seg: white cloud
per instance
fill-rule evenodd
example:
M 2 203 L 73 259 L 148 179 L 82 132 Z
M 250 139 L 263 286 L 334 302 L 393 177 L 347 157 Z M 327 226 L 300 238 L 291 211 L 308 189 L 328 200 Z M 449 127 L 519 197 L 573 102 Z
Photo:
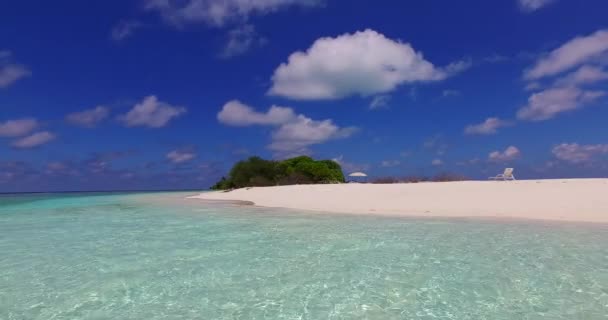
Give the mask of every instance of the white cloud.
M 8 65 L 0 66 L 0 88 L 5 88 L 11 85 L 18 80 L 28 76 L 31 74 L 29 70 L 23 66 L 14 64 L 10 64 Z
M 548 76 L 555 75 L 568 70 L 572 68 L 591 61 L 607 53 L 608 53 L 608 30 L 600 30 L 588 36 L 576 37 L 537 61 L 533 67 L 525 72 L 525 79 L 530 80 L 539 79 Z
M 487 135 L 496 134 L 498 129 L 509 125 L 511 124 L 507 121 L 502 120 L 496 117 L 487 118 L 484 122 L 474 125 L 470 125 L 465 128 L 465 133 L 475 135 L 473 134 L 483 135 Z
M 537 121 L 541 121 L 550 119 L 557 115 L 557 114 L 581 108 L 590 103 L 605 95 L 606 91 L 599 91 L 583 90 L 573 87 L 563 87 L 561 88 L 551 88 L 534 94 L 530 97 L 527 105 L 520 109 L 517 113 L 517 117 L 522 120 Z
M 223 58 L 231 58 L 245 53 L 254 47 L 263 45 L 267 40 L 258 34 L 253 25 L 247 24 L 236 27 L 228 32 L 228 39 L 220 55 Z
M 526 12 L 532 12 L 542 8 L 556 1 L 554 0 L 518 0 L 519 5 L 522 10 Z
M 12 52 L 3 49 L 0 53 L 0 88 L 6 88 L 11 85 L 15 82 L 21 79 L 31 75 L 31 71 L 26 67 L 22 65 L 9 62 L 12 55 Z
M 346 138 L 352 135 L 357 129 L 353 127 L 342 128 L 334 124 L 331 119 L 319 121 L 313 120 L 303 115 L 299 115 L 294 121 L 281 125 L 277 130 L 272 133 L 272 141 L 268 148 L 280 155 L 308 154 L 310 151 L 308 147 L 326 142 L 330 140 Z
M 262 15 L 274 12 L 292 6 L 315 6 L 320 4 L 321 0 L 145 0 L 145 9 L 159 12 L 165 21 L 177 26 L 181 26 L 186 24 L 201 23 L 216 27 L 221 27 L 231 22 L 239 22 L 246 21 L 251 15 Z
M 444 164 L 444 162 L 440 159 L 435 159 L 430 163 L 434 166 L 440 166 Z
M 10 120 L 0 123 L 0 137 L 16 137 L 25 135 L 36 129 L 39 125 L 37 120 L 32 118 L 25 118 L 21 119 Z
M 555 85 L 558 86 L 577 86 L 587 84 L 592 84 L 604 80 L 608 80 L 608 73 L 600 68 L 595 66 L 584 65 L 577 70 L 570 73 L 556 80 Z
M 275 71 L 272 77 L 273 84 L 268 94 L 303 100 L 324 99 L 336 99 L 353 95 L 367 96 L 391 91 L 401 84 L 444 80 L 453 73 L 461 71 L 469 65 L 467 62 L 456 62 L 444 68 L 438 68 L 428 61 L 409 44 L 387 38 L 378 32 L 369 29 L 352 34 L 344 34 L 335 38 L 329 37 L 317 39 L 306 52 L 296 52 L 290 55 L 287 63 L 282 63 Z
M 370 101 L 369 109 L 373 110 L 382 108 L 387 107 L 390 100 L 391 100 L 391 96 L 389 95 L 378 95 L 373 98 L 371 102 Z
M 166 126 L 171 120 L 180 116 L 186 112 L 186 108 L 178 106 L 173 106 L 167 103 L 158 100 L 156 96 L 152 95 L 151 96 L 145 97 L 143 101 L 135 105 L 128 113 L 122 115 L 117 118 L 128 127 L 143 126 L 153 128 L 158 128 Z
M 168 160 L 169 160 L 173 163 L 178 164 L 186 162 L 193 160 L 196 156 L 196 153 L 195 153 L 191 151 L 185 151 L 176 150 L 169 152 L 166 156 Z
M 308 147 L 316 144 L 320 144 L 335 139 L 346 138 L 353 134 L 357 129 L 353 127 L 342 128 L 334 124 L 331 119 L 316 121 L 301 114 L 297 116 L 292 108 L 273 106 L 265 113 L 256 111 L 251 107 L 244 104 L 237 100 L 232 100 L 225 104 L 217 116 L 219 121 L 224 124 L 234 126 L 249 126 L 258 125 L 273 126 L 278 128 L 271 135 L 272 140 L 268 148 L 275 152 L 275 156 L 287 156 L 311 153 Z
M 498 151 L 491 152 L 488 157 L 490 161 L 497 162 L 508 162 L 516 159 L 520 157 L 521 156 L 521 152 L 520 151 L 517 147 L 513 146 L 509 146 L 506 150 L 502 152 Z
M 37 132 L 25 137 L 15 140 L 12 144 L 13 147 L 18 148 L 31 148 L 39 146 L 47 143 L 55 139 L 56 136 L 52 133 L 47 131 L 43 131 L 41 132 Z
M 121 41 L 133 35 L 135 31 L 143 26 L 142 22 L 131 20 L 124 20 L 115 25 L 111 32 L 111 38 L 115 41 Z
M 381 167 L 387 167 L 385 168 L 391 167 L 395 167 L 400 165 L 402 163 L 398 160 L 385 160 L 381 162 Z
M 109 116 L 109 108 L 102 106 L 97 106 L 95 108 L 69 114 L 66 117 L 66 121 L 74 125 L 88 128 L 92 128 L 105 119 Z
M 588 145 L 580 145 L 576 143 L 564 143 L 553 147 L 552 152 L 556 158 L 567 162 L 575 164 L 579 164 L 588 163 L 594 160 L 594 157 L 604 154 L 608 154 L 608 144 Z
M 218 114 L 217 117 L 220 122 L 227 125 L 236 126 L 267 125 L 278 125 L 286 123 L 295 119 L 296 115 L 292 109 L 287 107 L 273 106 L 265 113 L 257 112 L 251 107 L 244 104 L 237 100 L 233 100 L 226 103 Z
M 456 61 L 451 63 L 446 66 L 443 70 L 446 74 L 446 76 L 448 76 L 462 72 L 470 68 L 473 64 L 473 63 L 471 59 L 466 59 L 464 60 Z

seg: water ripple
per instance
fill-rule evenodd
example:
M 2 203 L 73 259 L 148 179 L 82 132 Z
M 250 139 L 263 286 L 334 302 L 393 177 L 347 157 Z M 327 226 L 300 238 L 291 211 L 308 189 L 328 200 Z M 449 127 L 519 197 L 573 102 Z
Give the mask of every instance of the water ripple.
M 235 206 L 204 205 L 181 201 L 181 195 L 165 195 L 167 201 L 156 201 L 164 195 L 142 195 L 112 195 L 68 197 L 46 196 L 35 201 L 14 201 L 0 209 L 0 319 L 589 319 L 608 319 L 608 226 L 594 225 L 550 224 L 513 222 L 425 220 L 352 216 L 326 215 Z

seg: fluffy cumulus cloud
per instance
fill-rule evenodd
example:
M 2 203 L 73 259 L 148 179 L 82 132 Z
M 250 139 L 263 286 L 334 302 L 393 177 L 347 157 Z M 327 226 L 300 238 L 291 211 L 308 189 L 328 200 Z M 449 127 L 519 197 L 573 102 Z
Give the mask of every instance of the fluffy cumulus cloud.
M 520 157 L 521 156 L 521 152 L 520 151 L 517 147 L 513 146 L 509 146 L 508 148 L 501 152 L 502 151 L 496 151 L 492 152 L 489 154 L 488 159 L 493 162 L 507 162 L 512 161 Z
M 484 122 L 478 124 L 470 125 L 465 128 L 465 134 L 476 135 L 487 135 L 496 134 L 499 128 L 502 128 L 511 124 L 507 121 L 502 120 L 496 117 L 487 118 Z
M 35 129 L 39 126 L 38 120 L 31 118 L 24 118 L 22 119 L 8 120 L 4 122 L 0 122 L 0 137 L 16 137 L 25 135 L 29 133 Z
M 608 144 L 588 145 L 582 145 L 575 143 L 564 143 L 553 147 L 552 152 L 557 159 L 570 163 L 575 164 L 583 164 L 591 162 L 598 156 L 608 154 Z
M 550 119 L 561 113 L 581 108 L 593 102 L 602 96 L 606 95 L 606 91 L 592 90 L 585 90 L 574 87 L 555 87 L 534 94 L 528 99 L 528 104 L 520 109 L 517 114 L 517 117 L 522 120 L 537 121 L 541 121 Z
M 217 117 L 220 122 L 227 125 L 236 126 L 267 125 L 280 125 L 296 119 L 296 115 L 293 109 L 287 107 L 273 106 L 265 113 L 255 111 L 252 107 L 246 105 L 237 100 L 233 100 L 226 103 L 218 114 Z
M 457 62 L 443 68 L 438 68 L 428 61 L 409 44 L 390 39 L 375 31 L 369 30 L 332 37 L 320 38 L 305 52 L 296 52 L 290 55 L 287 62 L 280 65 L 275 71 L 272 77 L 272 85 L 268 94 L 303 100 L 324 99 L 336 99 L 354 95 L 366 96 L 389 92 L 401 84 L 442 80 L 453 74 L 467 68 L 470 64 L 463 62 Z
M 11 143 L 14 148 L 24 149 L 37 147 L 47 143 L 55 139 L 55 135 L 53 133 L 46 131 L 31 133 L 40 126 L 37 120 L 33 118 L 24 118 L 22 119 L 8 120 L 0 124 L 0 137 L 7 137 L 18 138 Z
M 524 77 L 528 80 L 534 80 L 549 76 L 555 75 L 568 70 L 602 56 L 608 54 L 608 30 L 604 29 L 587 36 L 583 36 L 577 37 L 567 42 L 547 55 L 539 59 L 534 66 L 526 71 Z
M 186 113 L 186 108 L 178 106 L 174 106 L 161 101 L 154 95 L 145 97 L 143 101 L 137 104 L 126 114 L 119 116 L 119 121 L 123 122 L 128 127 L 142 126 L 152 128 L 160 128 L 165 126 L 172 120 Z
M 333 123 L 332 119 L 320 120 L 314 120 L 304 115 L 296 115 L 292 108 L 284 107 L 272 106 L 267 112 L 259 112 L 237 100 L 232 100 L 225 104 L 217 116 L 219 121 L 224 124 L 234 126 L 246 126 L 259 125 L 272 126 L 276 127 L 271 136 L 272 140 L 268 148 L 273 151 L 275 155 L 279 157 L 310 153 L 309 147 L 313 145 L 320 144 L 335 139 L 346 138 L 353 134 L 357 129 L 353 127 L 349 127 L 343 128 Z
M 596 83 L 604 80 L 608 80 L 608 72 L 599 67 L 595 66 L 584 65 L 578 69 L 556 80 L 555 85 L 558 86 L 577 86 Z
M 45 144 L 55 139 L 56 136 L 52 133 L 47 131 L 43 131 L 41 132 L 37 132 L 19 139 L 15 140 L 12 144 L 13 147 L 22 149 L 31 148 L 37 147 Z
M 31 75 L 30 70 L 26 67 L 22 65 L 11 62 L 12 52 L 4 50 L 0 52 L 0 88 L 6 88 L 21 79 Z
M 272 135 L 272 142 L 268 148 L 279 155 L 285 155 L 285 156 L 310 153 L 309 147 L 313 145 L 320 144 L 335 139 L 347 138 L 355 132 L 357 128 L 351 127 L 342 128 L 333 123 L 332 119 L 317 121 L 309 118 L 303 115 L 299 115 L 295 120 L 281 125 Z
M 556 1 L 554 0 L 517 0 L 521 9 L 525 12 L 532 12 L 540 9 Z
M 529 98 L 527 104 L 518 111 L 517 116 L 520 120 L 539 121 L 550 119 L 561 113 L 585 107 L 606 95 L 607 91 L 596 89 L 598 84 L 608 80 L 608 72 L 604 69 L 608 58 L 608 30 L 600 30 L 590 35 L 576 37 L 541 58 L 530 68 L 525 71 L 524 78 L 528 81 L 527 90 L 541 90 L 532 94 Z M 542 91 L 542 81 L 551 82 Z
M 262 15 L 274 12 L 292 6 L 296 6 L 307 7 L 319 5 L 322 0 L 144 0 L 146 10 L 158 12 L 162 16 L 164 20 L 174 25 L 179 26 L 196 23 L 202 23 L 216 27 L 221 27 L 229 23 L 246 21 L 251 15 Z
M 174 151 L 169 152 L 166 156 L 168 160 L 175 164 L 179 164 L 187 162 L 192 160 L 196 157 L 196 153 L 192 151 L 176 150 L 172 150 Z
M 108 117 L 110 112 L 108 108 L 103 106 L 97 106 L 95 108 L 69 114 L 65 117 L 67 122 L 77 126 L 88 128 L 93 128 Z

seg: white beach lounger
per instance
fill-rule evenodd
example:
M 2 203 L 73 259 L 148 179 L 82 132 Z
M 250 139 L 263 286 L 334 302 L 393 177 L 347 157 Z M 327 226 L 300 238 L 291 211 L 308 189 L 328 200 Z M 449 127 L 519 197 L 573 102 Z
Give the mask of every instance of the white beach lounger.
M 516 180 L 514 175 L 513 174 L 514 169 L 512 168 L 506 168 L 503 174 L 498 174 L 497 176 L 493 177 L 489 177 L 490 180 L 505 180 L 503 181 L 512 180 Z

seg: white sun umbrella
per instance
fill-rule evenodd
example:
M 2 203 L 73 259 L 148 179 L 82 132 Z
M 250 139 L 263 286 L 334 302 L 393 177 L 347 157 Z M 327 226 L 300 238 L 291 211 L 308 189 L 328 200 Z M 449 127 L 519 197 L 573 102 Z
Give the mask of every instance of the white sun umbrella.
M 362 172 L 356 172 L 349 174 L 350 180 L 352 182 L 365 182 L 366 177 L 367 179 L 367 174 L 366 174 Z
M 355 172 L 350 174 L 349 173 L 349 177 L 367 177 L 367 174 L 366 174 L 362 172 Z

